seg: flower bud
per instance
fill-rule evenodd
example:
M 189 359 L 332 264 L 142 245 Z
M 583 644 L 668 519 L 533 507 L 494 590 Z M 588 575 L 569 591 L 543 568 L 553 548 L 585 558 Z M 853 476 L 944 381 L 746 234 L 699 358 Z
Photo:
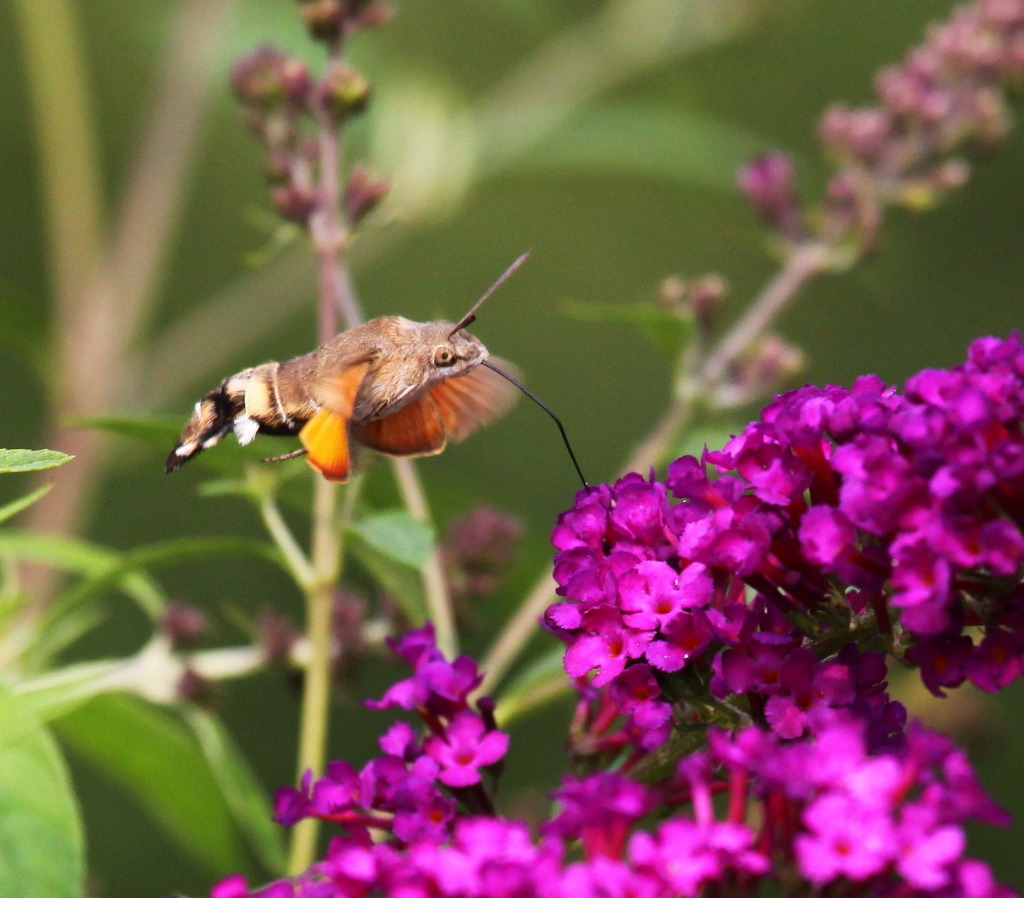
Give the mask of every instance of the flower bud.
M 204 634 L 208 626 L 207 616 L 199 609 L 181 602 L 173 601 L 167 604 L 161 626 L 176 651 L 193 647 Z
M 349 5 L 343 0 L 299 0 L 301 7 L 301 15 L 306 26 L 313 38 L 325 41 L 336 41 L 341 35 Z
M 279 68 L 279 77 L 282 89 L 286 97 L 291 103 L 300 108 L 304 106 L 312 86 L 312 79 L 307 65 L 304 60 L 296 58 L 286 58 Z
M 265 611 L 256 619 L 255 627 L 260 641 L 268 661 L 271 665 L 283 664 L 288 661 L 293 648 L 300 638 L 301 633 L 284 618 L 275 612 Z
M 782 153 L 769 153 L 758 157 L 740 169 L 737 177 L 738 185 L 758 211 L 765 223 L 788 239 L 795 241 L 803 237 L 803 230 L 795 187 L 793 181 L 792 159 Z
M 190 667 L 186 667 L 178 681 L 176 690 L 179 700 L 211 709 L 215 707 L 217 694 L 213 683 Z
M 307 226 L 309 218 L 317 205 L 318 198 L 315 189 L 292 182 L 287 184 L 273 188 L 271 192 L 271 199 L 278 213 L 287 220 L 294 222 L 303 226 Z
M 715 403 L 723 408 L 738 407 L 771 395 L 779 391 L 798 373 L 805 367 L 805 358 L 800 349 L 773 334 L 766 334 L 750 350 L 737 360 L 727 381 L 718 388 L 715 395 Z
M 727 284 L 718 274 L 710 274 L 696 280 L 688 281 L 676 275 L 665 278 L 659 286 L 656 296 L 656 300 L 660 306 L 688 317 L 692 316 L 704 329 L 709 329 L 714 322 L 714 317 L 727 292 Z
M 852 159 L 869 162 L 880 156 L 895 127 L 889 112 L 879 108 L 850 109 L 840 105 L 833 105 L 826 110 L 819 126 L 819 132 L 826 147 L 841 160 Z
M 370 85 L 366 78 L 354 67 L 340 62 L 331 62 L 316 88 L 318 100 L 318 107 L 322 109 L 337 121 L 342 121 L 359 112 L 366 107 L 370 91 Z
M 371 0 L 353 19 L 350 23 L 350 27 L 367 28 L 379 27 L 387 23 L 394 14 L 394 8 L 383 0 Z
M 390 189 L 390 183 L 387 179 L 376 177 L 369 168 L 363 165 L 358 165 L 353 168 L 345 189 L 344 203 L 348 219 L 351 224 L 356 224 L 374 209 L 385 197 Z
M 263 110 L 268 110 L 280 105 L 288 98 L 285 84 L 288 79 L 285 72 L 291 62 L 283 52 L 272 46 L 265 45 L 242 57 L 233 68 L 230 77 L 233 88 L 241 101 L 247 106 Z
M 496 591 L 512 563 L 522 532 L 522 525 L 517 518 L 487 506 L 479 506 L 464 516 L 453 521 L 449 527 L 441 550 L 454 594 L 458 596 L 485 596 Z

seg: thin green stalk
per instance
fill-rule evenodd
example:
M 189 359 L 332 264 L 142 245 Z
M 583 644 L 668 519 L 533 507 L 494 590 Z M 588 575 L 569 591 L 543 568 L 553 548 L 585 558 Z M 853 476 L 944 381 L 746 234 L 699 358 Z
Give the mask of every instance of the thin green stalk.
M 325 766 L 330 696 L 333 596 L 343 562 L 342 532 L 353 512 L 358 480 L 350 483 L 344 508 L 345 519 L 339 522 L 336 512 L 338 485 L 316 476 L 311 527 L 311 560 L 314 581 L 305 592 L 309 656 L 304 679 L 297 759 L 299 779 L 308 770 L 320 776 Z M 336 335 L 340 313 L 347 328 L 361 323 L 361 311 L 351 292 L 344 253 L 350 233 L 342 211 L 340 172 L 343 157 L 338 124 L 329 116 L 319 117 L 318 158 L 320 203 L 309 219 L 310 236 L 317 255 L 319 292 L 317 327 L 320 343 L 325 343 Z M 287 869 L 294 875 L 308 868 L 315 858 L 320 822 L 308 818 L 293 828 Z M 340 40 L 330 47 L 328 65 L 340 60 L 342 46 Z
M 268 495 L 260 500 L 260 512 L 268 532 L 280 550 L 296 583 L 307 593 L 316 582 L 316 574 L 313 565 L 302 550 L 283 517 L 273 497 Z
M 421 573 L 426 597 L 428 618 L 434 623 L 436 644 L 447 657 L 454 658 L 458 651 L 458 642 L 453 607 L 441 559 L 440 548 L 435 545 Z M 396 458 L 391 460 L 397 483 L 406 508 L 414 519 L 429 524 L 433 523 L 422 484 L 412 459 Z
M 330 698 L 333 622 L 333 595 L 343 567 L 343 534 L 354 513 L 361 480 L 355 477 L 347 486 L 340 515 L 336 513 L 338 485 L 317 477 L 314 494 L 312 564 L 314 578 L 305 596 L 309 651 L 304 680 L 298 750 L 298 778 L 308 769 L 319 775 L 325 767 Z M 293 828 L 288 869 L 293 875 L 306 869 L 314 862 L 320 822 L 309 818 Z
M 340 565 L 339 538 L 333 523 L 337 492 L 337 485 L 318 477 L 315 482 L 313 522 L 313 564 L 314 578 L 305 595 L 309 655 L 304 677 L 298 749 L 298 779 L 308 770 L 319 776 L 324 767 L 328 729 L 333 596 Z M 314 859 L 319 829 L 319 820 L 308 819 L 293 828 L 288 870 L 295 875 L 308 868 Z

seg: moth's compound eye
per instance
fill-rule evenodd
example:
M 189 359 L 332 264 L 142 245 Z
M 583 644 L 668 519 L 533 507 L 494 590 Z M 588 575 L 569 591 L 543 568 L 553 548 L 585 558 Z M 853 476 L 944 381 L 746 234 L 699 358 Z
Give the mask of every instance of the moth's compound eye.
M 436 349 L 433 358 L 433 362 L 436 367 L 448 367 L 454 364 L 456 360 L 456 356 L 452 349 L 445 346 L 441 346 Z

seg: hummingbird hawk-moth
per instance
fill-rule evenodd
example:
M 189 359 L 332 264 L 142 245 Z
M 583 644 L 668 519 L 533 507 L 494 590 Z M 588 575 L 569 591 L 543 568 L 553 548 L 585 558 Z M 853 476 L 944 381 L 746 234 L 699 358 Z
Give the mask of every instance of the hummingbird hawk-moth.
M 527 259 L 524 253 L 458 322 L 415 322 L 394 315 L 376 318 L 342 333 L 310 353 L 281 362 L 268 362 L 230 376 L 199 401 L 165 464 L 169 474 L 232 431 L 243 446 L 260 434 L 298 436 L 303 448 L 270 461 L 306 454 L 309 464 L 329 480 L 346 482 L 351 472 L 351 447 L 354 442 L 382 454 L 411 457 L 435 455 L 509 409 L 519 388 L 556 420 L 568 448 L 564 430 L 556 416 L 515 378 L 508 363 L 491 361 L 487 347 L 464 330 L 474 321 L 477 308 Z

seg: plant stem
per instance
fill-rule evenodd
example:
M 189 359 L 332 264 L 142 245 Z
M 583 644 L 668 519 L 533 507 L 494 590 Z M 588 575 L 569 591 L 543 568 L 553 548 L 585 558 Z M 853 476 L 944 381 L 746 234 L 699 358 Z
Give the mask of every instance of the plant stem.
M 311 562 L 314 580 L 306 591 L 306 616 L 310 656 L 304 679 L 297 763 L 299 779 L 308 770 L 317 776 L 323 771 L 327 744 L 332 652 L 331 645 L 334 589 L 341 573 L 342 559 L 341 534 L 336 512 L 338 485 L 316 476 L 311 529 Z M 319 118 L 318 152 L 319 205 L 310 218 L 310 234 L 318 259 L 319 300 L 317 322 L 320 343 L 326 343 L 336 335 L 340 316 L 347 328 L 358 326 L 363 318 L 352 289 L 344 254 L 350 230 L 342 212 L 340 179 L 341 145 L 338 125 L 326 115 Z M 309 818 L 293 828 L 288 870 L 294 874 L 308 868 L 315 858 L 319 821 Z M 351 482 L 346 493 L 345 514 L 352 515 L 358 481 Z M 340 41 L 330 49 L 328 66 L 341 58 Z
M 439 547 L 436 543 L 421 573 L 425 590 L 428 616 L 434 624 L 436 644 L 447 657 L 454 658 L 458 651 L 458 642 L 451 599 L 444 573 Z M 411 459 L 395 458 L 392 462 L 394 473 L 407 510 L 412 517 L 429 525 L 433 524 L 422 484 Z
M 292 575 L 298 585 L 305 591 L 309 591 L 316 581 L 316 573 L 313 565 L 302 550 L 287 524 L 284 520 L 277 505 L 272 496 L 266 496 L 260 500 L 260 510 L 266 527 L 272 538 L 282 553 Z
M 719 341 L 697 373 L 695 392 L 707 394 L 720 384 L 730 367 L 757 338 L 764 333 L 789 302 L 793 300 L 808 280 L 826 269 L 832 248 L 829 244 L 818 242 L 810 242 L 796 247 L 787 257 L 781 268 L 762 290 L 748 309 Z
M 333 522 L 338 486 L 318 476 L 315 481 L 312 544 L 312 559 L 314 579 L 306 594 L 306 616 L 310 655 L 304 676 L 297 763 L 299 780 L 308 769 L 318 776 L 324 768 L 328 730 L 331 666 L 333 593 L 340 570 L 340 537 Z M 308 818 L 293 828 L 288 871 L 295 874 L 307 869 L 314 860 L 320 821 Z

